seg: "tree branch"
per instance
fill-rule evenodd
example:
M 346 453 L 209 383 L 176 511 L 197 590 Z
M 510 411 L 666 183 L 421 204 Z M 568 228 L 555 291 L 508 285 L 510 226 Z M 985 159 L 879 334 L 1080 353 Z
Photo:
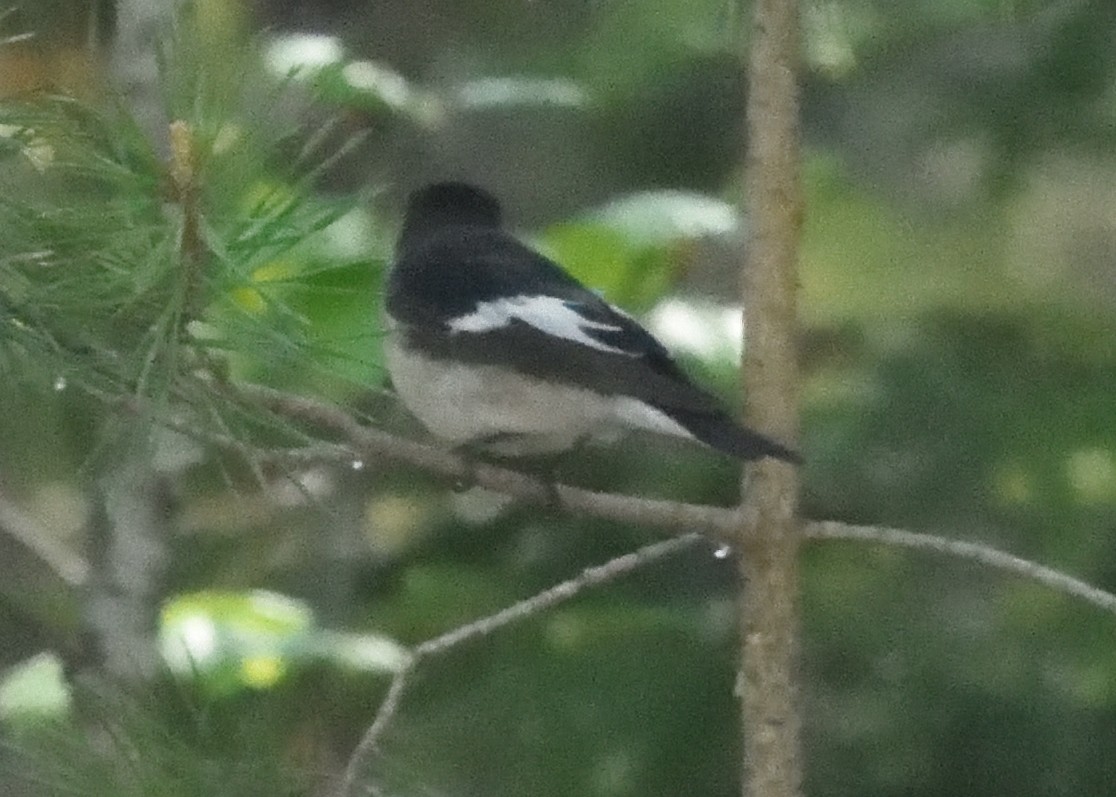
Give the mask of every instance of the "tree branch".
M 805 530 L 808 537 L 817 540 L 852 540 L 928 551 L 969 561 L 1037 582 L 1053 590 L 1085 601 L 1116 616 L 1116 595 L 1075 578 L 1065 573 L 979 543 L 946 538 L 938 535 L 917 533 L 895 528 L 850 525 L 834 521 L 815 521 L 807 524 Z
M 597 566 L 585 568 L 579 575 L 512 605 L 496 613 L 458 627 L 418 645 L 412 650 L 410 659 L 393 677 L 388 690 L 373 721 L 357 745 L 348 762 L 336 797 L 347 797 L 358 794 L 363 772 L 369 761 L 377 752 L 380 740 L 394 718 L 415 669 L 425 659 L 447 653 L 462 644 L 490 634 L 511 624 L 543 612 L 575 597 L 588 588 L 610 582 L 625 574 L 702 542 L 705 538 L 697 533 L 689 533 L 682 536 L 656 542 Z
M 39 562 L 69 589 L 77 589 L 85 586 L 89 573 L 89 564 L 80 556 L 53 541 L 39 526 L 37 522 L 8 500 L 7 496 L 0 490 L 0 532 L 11 538 L 26 552 Z
M 231 440 L 208 438 L 242 456 L 254 455 L 300 464 L 315 462 L 389 461 L 402 462 L 451 479 L 470 479 L 477 485 L 535 505 L 551 505 L 556 495 L 562 510 L 591 517 L 672 531 L 700 533 L 716 545 L 731 544 L 740 525 L 756 517 L 749 508 L 712 506 L 593 491 L 561 484 L 551 484 L 516 471 L 484 463 L 473 463 L 454 451 L 400 437 L 357 423 L 349 413 L 336 405 L 259 386 L 249 385 L 230 388 L 244 401 L 253 402 L 291 423 L 309 423 L 342 439 L 342 443 L 323 443 L 296 449 L 259 449 Z M 929 551 L 973 562 L 1034 581 L 1116 615 L 1116 595 L 1061 572 L 980 543 L 956 540 L 937 535 L 884 527 L 847 524 L 835 521 L 804 521 L 801 531 L 803 538 L 810 541 L 847 540 Z
M 341 436 L 351 451 L 350 460 L 360 459 L 370 463 L 383 458 L 395 461 L 405 461 L 422 469 L 457 480 L 464 480 L 536 505 L 558 504 L 562 510 L 635 525 L 674 530 L 699 530 L 722 541 L 730 540 L 732 531 L 748 519 L 747 511 L 739 508 L 732 509 L 600 492 L 548 482 L 510 469 L 472 460 L 451 450 L 398 437 L 374 428 L 363 426 L 340 407 L 258 386 L 239 386 L 234 390 L 246 400 L 290 421 L 312 424 Z M 328 455 L 337 449 L 327 448 L 322 452 Z

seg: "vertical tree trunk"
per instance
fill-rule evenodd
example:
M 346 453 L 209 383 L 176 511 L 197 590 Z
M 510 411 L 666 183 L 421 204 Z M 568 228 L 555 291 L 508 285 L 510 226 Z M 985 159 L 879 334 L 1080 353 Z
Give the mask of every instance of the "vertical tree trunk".
M 748 122 L 749 147 L 746 165 L 747 203 L 752 232 L 743 275 L 746 328 L 744 378 L 748 393 L 747 418 L 751 425 L 786 441 L 797 438 L 797 377 L 793 335 L 795 327 L 797 246 L 802 214 L 800 190 L 796 79 L 799 36 L 796 0 L 756 0 L 750 48 Z M 797 707 L 798 559 L 800 537 L 796 515 L 797 475 L 794 467 L 768 459 L 754 466 L 746 483 L 747 498 L 757 511 L 756 523 L 740 530 L 743 589 L 741 610 L 742 660 L 740 687 L 744 728 L 744 796 L 749 797 L 793 797 L 801 793 L 802 771 Z
M 99 506 L 93 517 L 89 556 L 92 572 L 83 604 L 85 624 L 93 649 L 90 657 L 95 671 L 121 683 L 141 683 L 155 674 L 158 661 L 157 633 L 159 608 L 168 553 L 168 514 L 164 480 L 154 467 L 148 440 L 150 429 L 145 428 L 111 461 L 98 481 Z
M 114 682 L 128 684 L 144 683 L 157 673 L 161 661 L 158 640 L 159 616 L 165 594 L 173 522 L 173 485 L 187 468 L 199 462 L 204 451 L 192 440 L 141 421 L 124 433 L 109 456 L 97 481 L 98 506 L 92 519 L 89 546 L 90 573 L 81 605 L 88 649 L 85 663 L 94 675 L 106 676 Z

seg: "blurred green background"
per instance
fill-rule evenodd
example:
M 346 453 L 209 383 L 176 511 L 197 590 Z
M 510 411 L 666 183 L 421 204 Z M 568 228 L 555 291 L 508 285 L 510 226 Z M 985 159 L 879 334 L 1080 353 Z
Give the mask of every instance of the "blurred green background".
M 472 179 L 503 197 L 515 228 L 660 333 L 692 371 L 738 404 L 738 264 L 747 226 L 739 217 L 749 5 L 715 0 L 198 0 L 182 9 L 154 0 L 0 2 L 0 411 L 0 794 L 314 795 L 324 793 L 374 712 L 403 649 L 652 540 L 652 532 L 511 506 L 386 462 L 253 469 L 214 446 L 165 433 L 137 476 L 120 397 L 164 400 L 167 412 L 260 446 L 306 439 L 180 386 L 195 346 L 181 346 L 183 306 L 201 306 L 186 330 L 230 375 L 341 401 L 380 426 L 422 434 L 381 388 L 379 290 L 405 193 L 432 178 Z M 1116 590 L 1116 6 L 1108 0 L 817 0 L 803 4 L 802 102 L 808 211 L 800 265 L 804 508 L 807 516 L 895 526 L 986 542 Z M 819 543 L 805 551 L 801 681 L 809 795 L 1112 794 L 1116 772 L 1116 623 L 1072 599 L 962 563 L 851 543 Z M 734 565 L 707 548 L 668 560 L 423 667 L 371 772 L 378 794 L 729 795 L 740 792 Z M 729 505 L 738 493 L 736 467 L 708 452 L 640 436 L 563 466 L 563 478 L 597 488 Z M 133 595 L 146 610 L 158 672 L 123 689 L 108 686 L 86 641 L 113 568 L 145 574 Z M 180 218 L 165 183 L 168 121 L 186 119 L 198 139 L 207 269 L 199 296 L 182 298 Z M 113 547 L 113 489 L 142 481 L 155 555 L 131 559 Z

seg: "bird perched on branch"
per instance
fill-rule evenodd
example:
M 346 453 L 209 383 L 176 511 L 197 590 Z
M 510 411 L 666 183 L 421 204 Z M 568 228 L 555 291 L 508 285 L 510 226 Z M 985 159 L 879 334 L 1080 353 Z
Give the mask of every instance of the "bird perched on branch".
M 564 452 L 587 439 L 629 427 L 689 438 L 742 460 L 772 457 L 791 462 L 800 461 L 792 450 L 735 422 L 710 394 L 690 381 L 660 342 L 628 314 L 603 300 L 550 260 L 521 243 L 502 228 L 500 203 L 488 193 L 467 183 L 445 182 L 426 186 L 411 195 L 388 282 L 386 307 L 390 328 L 385 354 L 392 382 L 404 405 L 435 435 L 451 443 L 506 456 L 529 456 Z

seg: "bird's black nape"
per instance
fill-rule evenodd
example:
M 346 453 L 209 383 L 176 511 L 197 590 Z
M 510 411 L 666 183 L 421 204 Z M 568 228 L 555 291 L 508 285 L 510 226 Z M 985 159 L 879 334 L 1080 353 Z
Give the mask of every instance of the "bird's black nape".
M 462 182 L 441 182 L 430 184 L 415 191 L 409 197 L 402 231 L 400 237 L 400 248 L 406 249 L 430 233 L 448 226 L 471 226 L 497 228 L 501 226 L 501 208 L 497 199 L 481 188 Z

